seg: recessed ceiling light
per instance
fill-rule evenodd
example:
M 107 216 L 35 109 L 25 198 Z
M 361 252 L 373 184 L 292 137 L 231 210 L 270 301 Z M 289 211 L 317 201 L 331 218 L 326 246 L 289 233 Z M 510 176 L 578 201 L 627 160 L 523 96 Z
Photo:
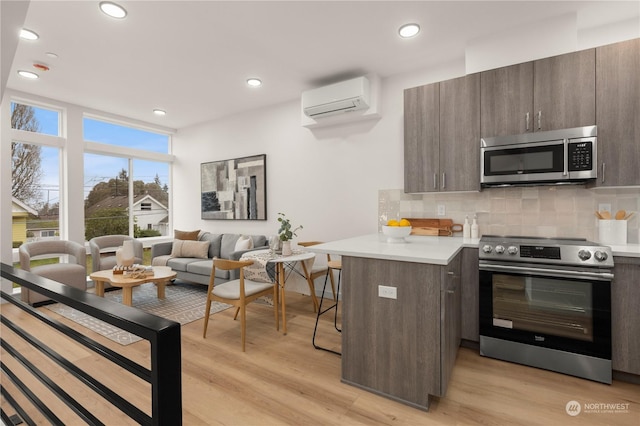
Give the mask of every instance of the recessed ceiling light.
M 111 17 L 121 19 L 127 16 L 127 11 L 121 6 L 115 3 L 108 1 L 104 1 L 99 3 L 100 10 L 106 14 Z
M 166 111 L 159 109 L 154 109 L 153 112 L 156 115 L 160 116 L 164 116 L 166 115 Z
M 20 30 L 20 38 L 27 40 L 37 40 L 39 37 L 39 35 L 33 31 L 28 29 L 24 28 Z
M 46 52 L 45 55 L 51 58 L 58 58 L 58 55 L 56 53 L 50 52 Z
M 409 38 L 413 37 L 419 33 L 420 31 L 420 27 L 418 24 L 410 23 L 412 24 L 408 24 L 401 26 L 398 32 L 399 32 L 400 37 L 405 38 Z
M 36 74 L 32 72 L 23 70 L 19 70 L 18 73 L 21 76 L 28 79 L 37 79 L 39 78 L 38 74 Z
M 260 79 L 254 78 L 250 78 L 246 80 L 247 85 L 248 85 L 252 87 L 259 87 L 262 85 L 262 81 Z

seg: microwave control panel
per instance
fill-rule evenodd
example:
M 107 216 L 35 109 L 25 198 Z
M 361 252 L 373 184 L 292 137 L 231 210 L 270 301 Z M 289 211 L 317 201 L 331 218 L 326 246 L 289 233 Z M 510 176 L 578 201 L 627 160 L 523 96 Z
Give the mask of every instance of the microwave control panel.
M 593 143 L 590 141 L 583 141 L 581 142 L 570 142 L 568 146 L 568 167 L 569 171 L 574 171 L 593 170 Z

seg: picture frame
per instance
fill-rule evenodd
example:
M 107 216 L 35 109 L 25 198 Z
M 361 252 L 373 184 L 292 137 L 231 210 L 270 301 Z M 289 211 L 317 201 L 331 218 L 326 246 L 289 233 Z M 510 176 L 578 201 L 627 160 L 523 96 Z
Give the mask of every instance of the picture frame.
M 266 154 L 210 162 L 201 163 L 201 218 L 205 220 L 267 220 L 266 203 Z

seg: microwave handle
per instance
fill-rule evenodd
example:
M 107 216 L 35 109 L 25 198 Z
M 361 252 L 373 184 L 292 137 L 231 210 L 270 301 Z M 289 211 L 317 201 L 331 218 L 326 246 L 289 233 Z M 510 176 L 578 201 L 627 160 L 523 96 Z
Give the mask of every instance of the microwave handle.
M 567 139 L 565 139 L 563 144 L 564 152 L 564 167 L 563 176 L 567 176 L 568 174 L 568 161 L 569 163 L 568 154 L 568 149 L 569 143 Z

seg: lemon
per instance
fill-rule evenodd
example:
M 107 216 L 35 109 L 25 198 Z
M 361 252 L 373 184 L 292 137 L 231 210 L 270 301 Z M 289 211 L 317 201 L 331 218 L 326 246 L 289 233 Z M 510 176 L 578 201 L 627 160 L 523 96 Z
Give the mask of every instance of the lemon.
M 394 219 L 392 219 L 387 222 L 387 226 L 400 226 L 398 221 Z
M 399 225 L 399 226 L 404 227 L 412 226 L 411 225 L 411 224 L 408 220 L 403 218 L 403 219 L 400 220 Z

